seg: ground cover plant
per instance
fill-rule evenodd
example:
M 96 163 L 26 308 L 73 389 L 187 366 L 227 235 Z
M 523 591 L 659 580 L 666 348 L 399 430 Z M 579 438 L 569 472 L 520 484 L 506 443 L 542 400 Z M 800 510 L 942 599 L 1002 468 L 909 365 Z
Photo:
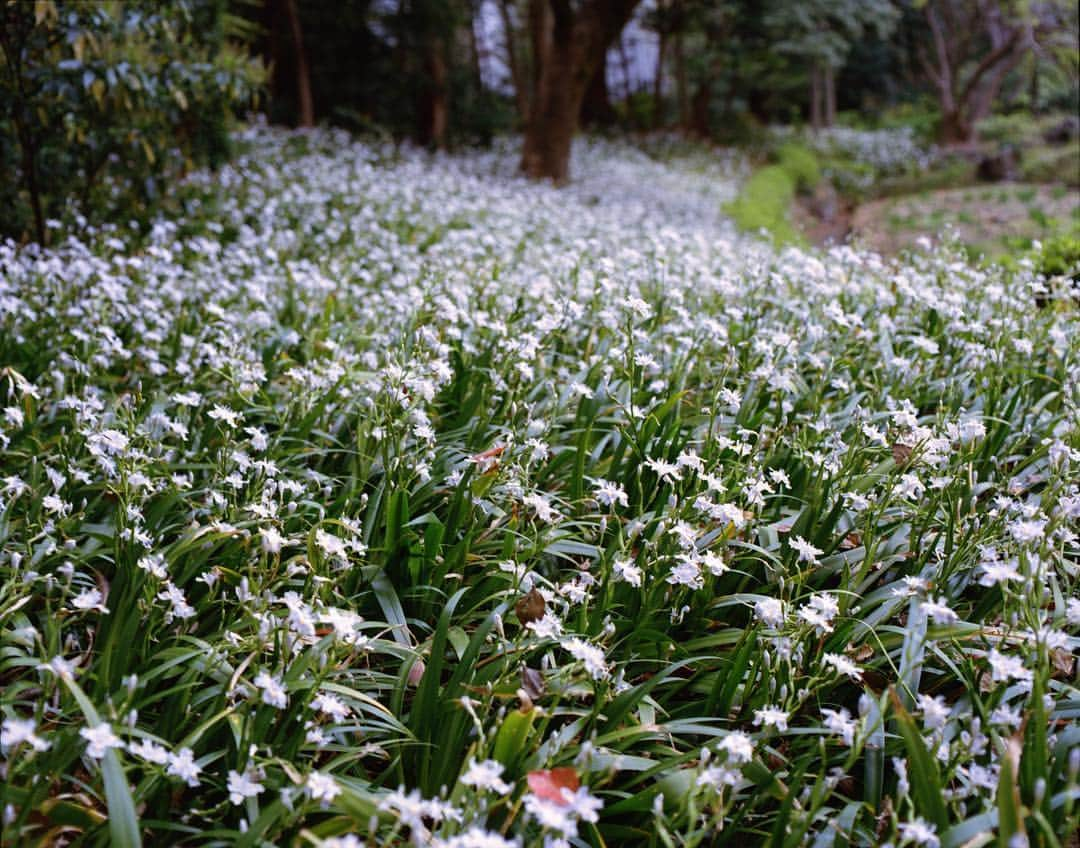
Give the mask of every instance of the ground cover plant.
M 1077 824 L 1080 695 L 1077 691 L 1080 324 L 1071 280 L 1038 276 L 1029 261 L 1009 270 L 973 267 L 948 249 L 887 260 L 847 248 L 781 251 L 738 235 L 719 213 L 736 186 L 610 145 L 578 145 L 572 184 L 561 191 L 512 179 L 513 152 L 432 157 L 359 143 L 329 131 L 288 135 L 255 128 L 238 141 L 248 152 L 216 175 L 194 173 L 174 194 L 187 213 L 137 233 L 104 226 L 43 248 L 0 246 L 0 796 L 3 844 L 366 845 L 1065 845 Z

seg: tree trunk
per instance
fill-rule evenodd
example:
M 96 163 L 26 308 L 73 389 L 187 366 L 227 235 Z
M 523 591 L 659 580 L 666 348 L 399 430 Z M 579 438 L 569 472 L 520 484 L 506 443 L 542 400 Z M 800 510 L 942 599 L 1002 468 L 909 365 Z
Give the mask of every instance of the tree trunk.
M 516 108 L 519 120 L 524 124 L 528 117 L 528 107 L 530 90 L 520 63 L 517 48 L 514 26 L 509 7 L 511 0 L 500 0 L 498 6 L 502 21 L 505 40 L 507 65 L 509 69 L 514 90 Z
M 550 179 L 558 183 L 566 182 L 569 172 L 569 159 L 573 136 L 576 130 L 587 85 L 606 54 L 607 50 L 629 19 L 639 0 L 589 0 L 575 13 L 568 0 L 549 0 L 553 25 L 550 38 L 540 57 L 540 71 L 536 94 L 530 110 L 530 117 L 524 140 L 521 168 L 532 179 Z
M 831 127 L 834 125 L 836 116 L 836 85 L 834 68 L 830 65 L 826 65 L 823 70 L 824 106 L 824 127 Z
M 583 98 L 580 119 L 582 126 L 604 128 L 611 127 L 616 121 L 617 116 L 611 103 L 607 83 L 607 71 L 606 58 L 593 73 Z
M 973 122 L 966 117 L 960 109 L 955 109 L 942 112 L 940 128 L 940 138 L 942 143 L 947 146 L 962 147 L 972 146 L 975 140 L 975 130 Z
M 676 97 L 678 107 L 679 123 L 684 130 L 690 127 L 690 111 L 688 91 L 684 38 L 681 28 L 675 35 L 674 50 L 675 60 Z
M 820 65 L 815 63 L 811 69 L 810 78 L 810 119 L 812 129 L 816 131 L 822 128 L 824 122 L 822 74 Z
M 692 133 L 702 138 L 709 138 L 711 134 L 710 109 L 712 97 L 711 78 L 705 78 L 699 84 L 691 101 L 691 123 L 690 128 Z
M 424 65 L 425 77 L 421 94 L 420 113 L 420 122 L 418 140 L 422 145 L 438 149 L 445 149 L 449 111 L 449 73 L 442 39 L 430 35 L 424 51 Z
M 658 35 L 658 49 L 657 62 L 653 85 L 653 128 L 658 129 L 663 126 L 664 113 L 663 104 L 663 72 L 667 40 L 665 32 L 662 28 Z
M 299 112 L 299 127 L 314 127 L 314 109 L 309 68 L 304 46 L 300 20 L 295 0 L 284 0 L 286 14 L 288 21 L 296 66 L 296 78 Z

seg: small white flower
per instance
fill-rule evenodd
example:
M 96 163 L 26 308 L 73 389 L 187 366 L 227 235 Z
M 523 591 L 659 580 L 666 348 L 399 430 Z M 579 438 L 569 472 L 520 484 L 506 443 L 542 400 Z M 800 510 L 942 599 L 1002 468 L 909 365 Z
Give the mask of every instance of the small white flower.
M 768 627 L 777 629 L 783 626 L 785 619 L 784 603 L 779 599 L 775 598 L 764 598 L 757 601 L 754 608 L 755 616 Z
M 246 798 L 254 797 L 263 792 L 266 788 L 247 774 L 243 774 L 231 769 L 228 774 L 228 782 L 227 786 L 231 803 L 235 805 L 241 805 Z
M 639 587 L 642 585 L 643 575 L 641 568 L 635 565 L 631 560 L 622 558 L 615 558 L 612 563 L 612 568 L 616 579 L 626 582 L 635 587 Z
M 189 748 L 185 747 L 175 754 L 171 753 L 168 755 L 167 774 L 178 777 L 183 780 L 191 787 L 197 787 L 200 783 L 198 776 L 203 769 L 195 762 L 193 751 Z
M 790 547 L 798 553 L 798 562 L 806 562 L 813 565 L 818 563 L 818 557 L 823 554 L 823 550 L 816 547 L 806 540 L 799 536 L 793 536 L 789 541 Z
M 460 779 L 462 783 L 483 790 L 492 791 L 502 795 L 508 795 L 512 790 L 512 786 L 500 778 L 505 768 L 501 763 L 493 760 L 486 760 L 478 762 L 474 758 Z
M 767 706 L 754 712 L 753 726 L 775 727 L 780 733 L 788 730 L 788 724 L 789 714 L 785 711 L 777 707 Z
M 35 731 L 36 727 L 33 719 L 9 718 L 4 719 L 0 728 L 0 749 L 7 751 L 21 744 L 28 744 L 36 751 L 45 751 L 50 747 L 50 743 L 38 736 Z
M 104 757 L 108 749 L 122 747 L 122 741 L 114 734 L 110 726 L 104 722 L 93 727 L 80 729 L 80 736 L 88 742 L 86 752 L 88 756 L 97 759 Z
M 262 701 L 267 704 L 279 709 L 285 709 L 288 704 L 288 695 L 280 680 L 261 670 L 254 679 L 254 685 L 262 691 Z
M 312 800 L 318 800 L 324 805 L 331 803 L 341 792 L 341 788 L 331 776 L 314 771 L 307 776 L 305 787 Z

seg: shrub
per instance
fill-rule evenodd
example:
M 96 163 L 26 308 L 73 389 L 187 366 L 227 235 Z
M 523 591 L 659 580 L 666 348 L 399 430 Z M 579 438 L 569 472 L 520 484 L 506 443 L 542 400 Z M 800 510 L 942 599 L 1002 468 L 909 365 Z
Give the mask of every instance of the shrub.
M 199 164 L 218 165 L 228 153 L 227 125 L 233 109 L 251 102 L 263 78 L 261 65 L 229 42 L 225 4 L 219 0 L 187 0 L 75 3 L 41 0 L 35 3 L 6 3 L 0 13 L 0 169 L 11 176 L 0 190 L 0 235 L 47 240 L 47 219 L 60 218 L 68 211 L 92 219 L 141 217 L 161 198 L 164 181 Z
M 794 176 L 781 165 L 770 165 L 755 172 L 745 185 L 737 198 L 725 208 L 740 229 L 750 232 L 766 231 L 778 242 L 794 241 L 798 238 L 787 217 L 788 209 L 795 195 L 797 182 Z
M 821 177 L 821 170 L 815 154 L 807 148 L 801 145 L 793 143 L 789 143 L 782 146 L 777 152 L 777 159 L 780 166 L 793 180 L 797 189 L 801 191 L 810 191 L 815 188 Z

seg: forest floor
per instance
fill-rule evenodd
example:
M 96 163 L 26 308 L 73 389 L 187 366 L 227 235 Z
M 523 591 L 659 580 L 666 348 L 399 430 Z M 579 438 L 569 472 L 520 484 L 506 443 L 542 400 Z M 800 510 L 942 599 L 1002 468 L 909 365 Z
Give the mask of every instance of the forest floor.
M 890 255 L 914 246 L 919 239 L 929 237 L 936 240 L 948 231 L 974 252 L 993 257 L 1030 247 L 1032 242 L 1075 230 L 1080 224 L 1080 190 L 1063 186 L 1004 182 L 932 191 L 873 200 L 856 207 L 850 223 L 853 237 L 862 247 Z

